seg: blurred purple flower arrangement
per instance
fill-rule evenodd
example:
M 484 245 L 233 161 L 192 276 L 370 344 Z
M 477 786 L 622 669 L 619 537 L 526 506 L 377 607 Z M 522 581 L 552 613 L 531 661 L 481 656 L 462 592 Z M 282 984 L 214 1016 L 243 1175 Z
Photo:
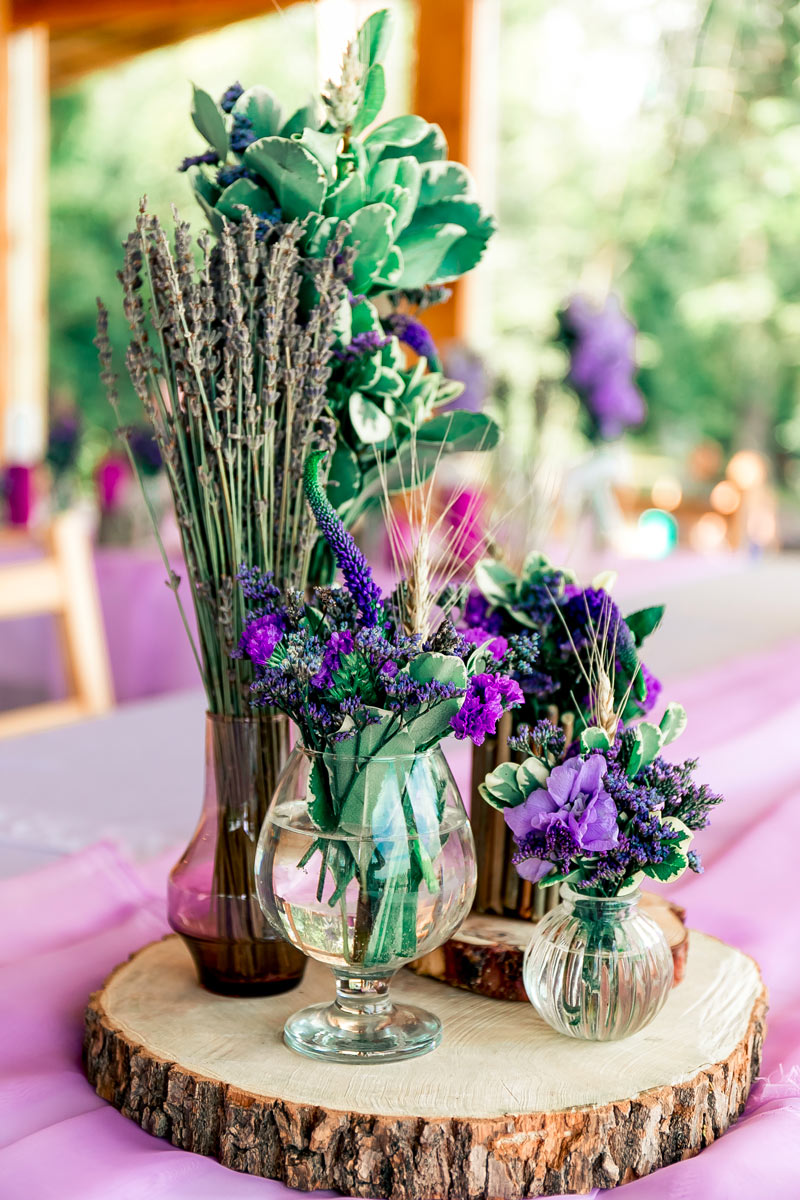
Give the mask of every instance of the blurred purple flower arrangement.
M 629 428 L 642 424 L 646 415 L 645 402 L 635 383 L 636 366 L 635 355 L 636 327 L 624 313 L 617 297 L 610 294 L 602 308 L 596 308 L 584 297 L 577 295 L 572 297 L 559 315 L 560 338 L 567 347 L 570 357 L 570 365 L 567 381 L 579 397 L 589 420 L 591 440 L 605 442 L 616 440 Z

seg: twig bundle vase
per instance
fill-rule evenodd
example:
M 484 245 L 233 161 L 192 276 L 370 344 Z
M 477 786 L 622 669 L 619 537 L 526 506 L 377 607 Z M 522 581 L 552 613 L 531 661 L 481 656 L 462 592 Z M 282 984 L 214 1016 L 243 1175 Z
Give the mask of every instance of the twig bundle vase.
M 391 977 L 401 967 L 446 942 L 469 914 L 475 887 L 474 845 L 469 824 L 453 775 L 440 749 L 390 757 L 353 755 L 346 761 L 340 753 L 311 752 L 297 745 L 282 775 L 260 837 L 256 869 L 259 899 L 270 921 L 298 950 L 333 969 L 336 999 L 301 1010 L 288 1019 L 284 1033 L 287 1044 L 301 1054 L 331 1061 L 394 1061 L 424 1054 L 439 1045 L 442 1026 L 435 1015 L 414 1006 L 393 1004 L 390 994 Z
M 585 1040 L 610 1041 L 628 1037 L 648 1025 L 662 1008 L 673 985 L 674 967 L 670 949 L 662 929 L 640 906 L 640 891 L 612 898 L 594 897 L 575 891 L 565 884 L 561 889 L 561 902 L 537 925 L 523 962 L 523 979 L 529 999 L 541 1017 L 560 1034 Z
M 520 878 L 512 862 L 514 847 L 512 835 L 504 820 L 502 813 L 485 802 L 478 792 L 478 786 L 489 773 L 513 757 L 506 742 L 512 730 L 512 715 L 508 713 L 501 718 L 495 737 L 486 739 L 482 746 L 473 746 L 472 754 L 471 823 L 476 847 L 477 885 L 473 910 L 480 914 L 502 915 L 520 919 L 538 921 L 558 905 L 557 888 L 545 888 Z
M 285 716 L 262 713 L 249 716 L 206 715 L 205 786 L 201 819 L 186 850 L 171 872 L 168 887 L 168 916 L 170 925 L 185 940 L 195 962 L 200 983 L 209 990 L 227 995 L 269 995 L 295 987 L 303 975 L 306 958 L 278 934 L 263 916 L 256 896 L 254 863 L 258 837 L 278 776 L 290 753 L 290 723 Z

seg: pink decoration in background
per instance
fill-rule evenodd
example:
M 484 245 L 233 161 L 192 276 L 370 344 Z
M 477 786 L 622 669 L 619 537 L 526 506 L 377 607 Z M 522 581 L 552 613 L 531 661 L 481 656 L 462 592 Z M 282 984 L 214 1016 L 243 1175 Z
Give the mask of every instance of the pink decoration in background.
M 127 460 L 120 455 L 111 453 L 104 458 L 97 467 L 95 474 L 95 480 L 98 502 L 101 512 L 106 513 L 112 512 L 121 504 L 127 483 L 131 475 L 130 467 Z
M 5 489 L 8 519 L 11 525 L 19 527 L 27 527 L 31 518 L 34 499 L 34 483 L 33 476 L 34 468 L 29 465 L 19 464 L 7 466 L 5 474 Z

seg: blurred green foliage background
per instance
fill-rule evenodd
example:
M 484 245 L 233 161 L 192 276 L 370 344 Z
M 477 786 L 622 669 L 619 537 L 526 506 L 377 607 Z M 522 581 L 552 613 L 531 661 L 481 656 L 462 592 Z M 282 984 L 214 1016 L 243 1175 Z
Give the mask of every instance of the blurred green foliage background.
M 493 368 L 516 380 L 512 404 L 528 405 L 536 378 L 563 374 L 564 360 L 552 344 L 557 307 L 576 289 L 600 296 L 613 287 L 640 328 L 640 383 L 651 408 L 643 442 L 680 458 L 702 437 L 713 437 L 729 452 L 742 444 L 769 452 L 782 482 L 794 487 L 800 443 L 800 138 L 800 5 L 780 0 L 497 0 L 501 14 L 495 183 L 500 232 L 479 277 L 485 319 L 475 342 Z M 96 294 L 100 293 L 115 311 L 114 342 L 125 345 L 114 272 L 141 193 L 163 217 L 173 202 L 199 226 L 187 182 L 175 166 L 201 144 L 189 121 L 190 79 L 218 95 L 234 80 L 268 83 L 290 106 L 303 102 L 318 78 L 314 5 L 301 3 L 281 13 L 158 51 L 86 80 L 52 99 L 51 242 L 51 381 L 54 394 L 71 393 L 94 424 L 113 424 L 97 379 L 93 337 Z M 407 104 L 412 34 L 409 6 L 405 4 L 395 45 L 393 112 Z M 126 392 L 132 420 L 136 401 Z

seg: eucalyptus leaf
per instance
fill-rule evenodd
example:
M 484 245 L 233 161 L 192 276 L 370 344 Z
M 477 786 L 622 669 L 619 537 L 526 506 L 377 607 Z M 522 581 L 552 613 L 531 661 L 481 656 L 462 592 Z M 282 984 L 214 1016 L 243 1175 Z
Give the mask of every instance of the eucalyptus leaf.
M 341 181 L 336 183 L 327 193 L 324 203 L 324 210 L 326 215 L 343 219 L 348 219 L 359 209 L 364 206 L 365 198 L 365 183 L 362 175 L 354 172 Z
M 332 176 L 337 159 L 338 149 L 341 143 L 341 136 L 337 133 L 321 132 L 306 128 L 299 137 L 294 139 L 318 160 L 328 176 Z
M 227 158 L 229 147 L 228 134 L 223 115 L 217 105 L 209 94 L 193 84 L 193 99 L 191 116 L 195 126 L 208 143 L 215 149 L 219 157 L 223 161 Z
M 450 224 L 442 224 L 434 228 L 416 228 L 414 222 L 403 232 L 398 240 L 398 245 L 404 259 L 403 272 L 397 286 L 407 289 L 420 288 L 435 280 L 440 272 L 441 265 L 450 247 L 463 236 L 464 230 L 460 225 Z
M 517 775 L 517 764 L 510 762 L 501 763 L 494 771 L 488 773 L 479 786 L 478 791 L 482 798 L 491 806 L 501 811 L 506 808 L 519 806 L 527 799 L 528 793 L 521 789 Z

